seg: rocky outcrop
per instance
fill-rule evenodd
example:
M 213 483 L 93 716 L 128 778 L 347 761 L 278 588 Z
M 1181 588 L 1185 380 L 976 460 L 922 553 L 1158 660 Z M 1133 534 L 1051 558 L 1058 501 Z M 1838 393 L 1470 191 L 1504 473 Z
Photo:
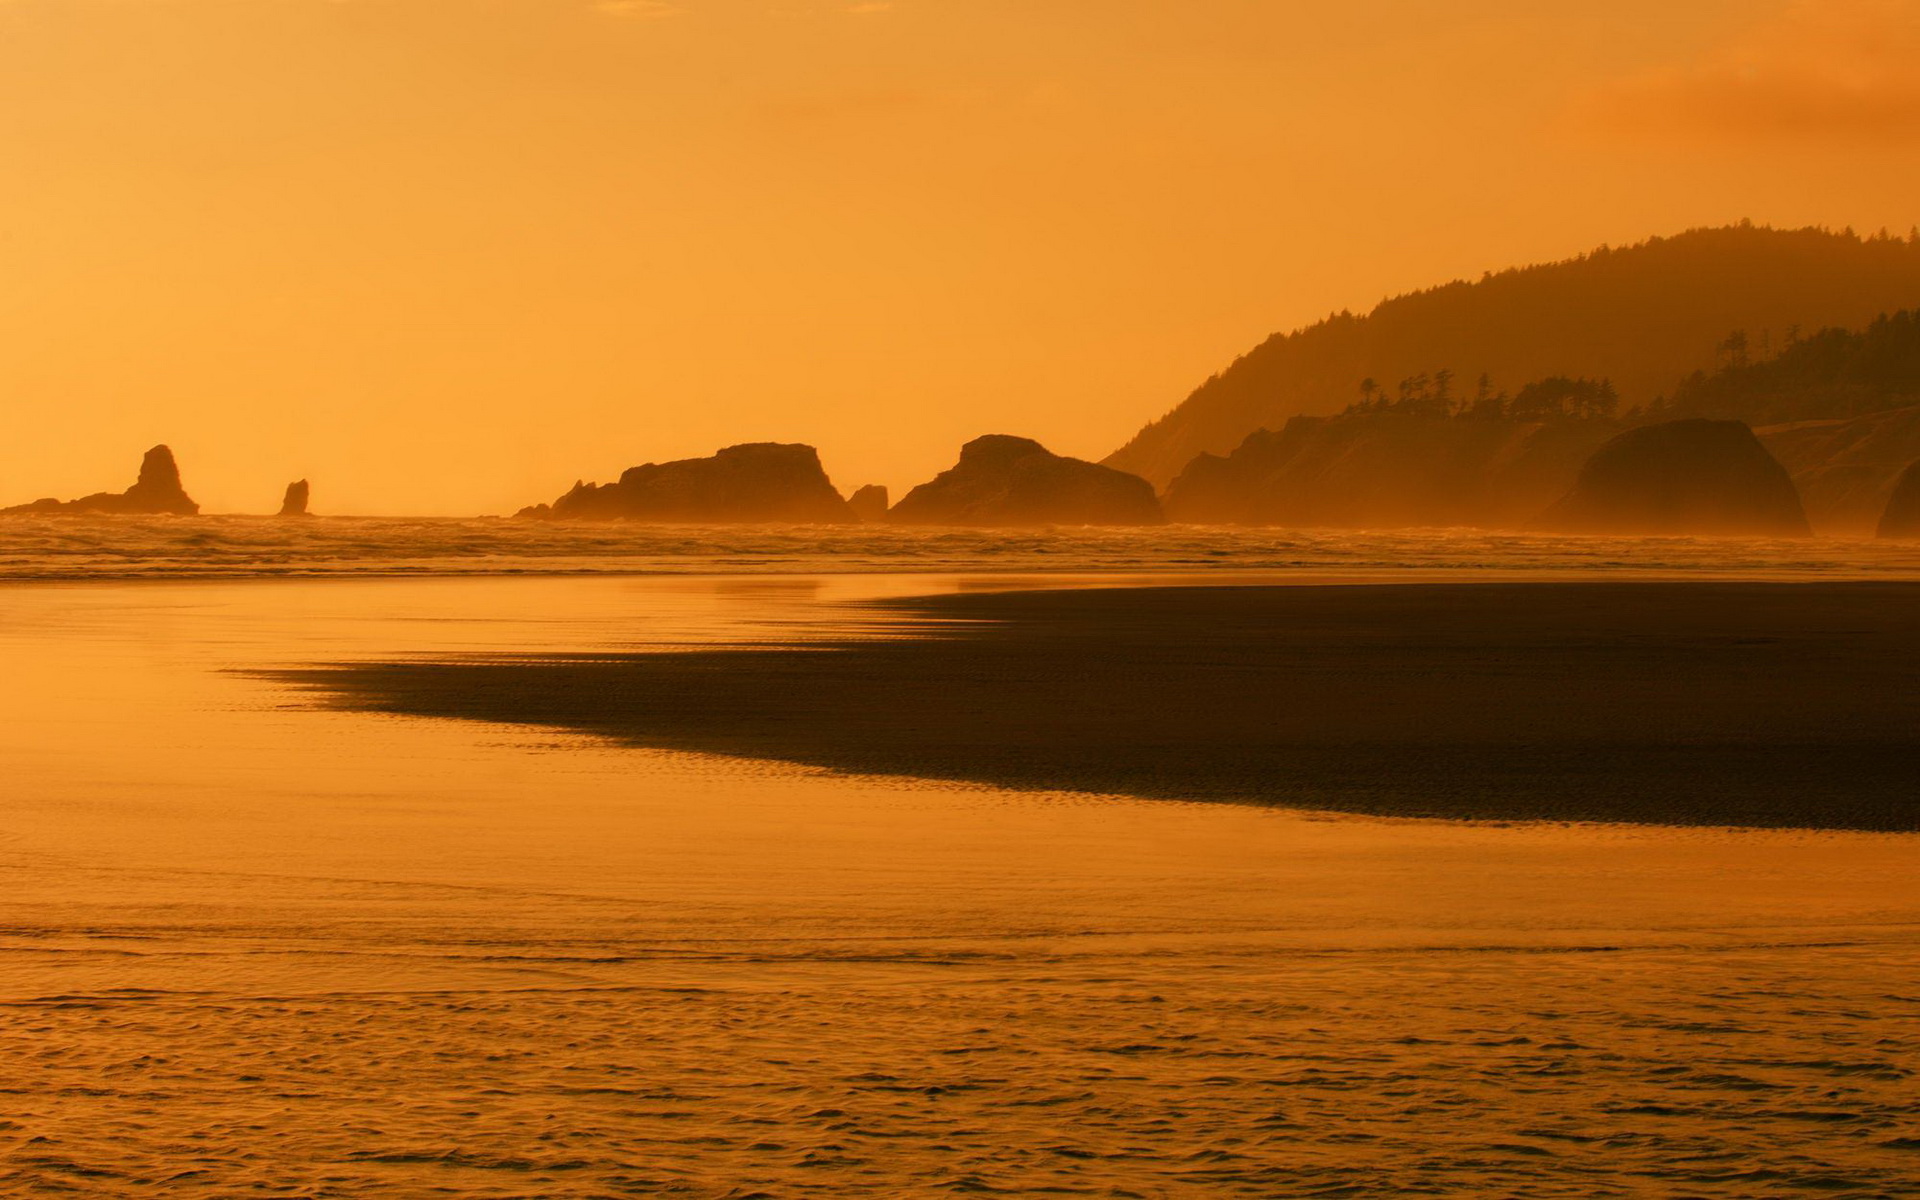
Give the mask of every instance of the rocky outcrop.
M 1278 525 L 1301 527 L 1390 528 L 1448 526 L 1513 527 L 1525 525 L 1567 491 L 1586 458 L 1621 427 L 1608 419 L 1529 421 L 1379 413 L 1348 413 L 1330 417 L 1295 417 L 1279 431 L 1257 430 L 1229 455 L 1201 454 L 1188 464 L 1167 490 L 1163 501 L 1170 520 L 1192 523 Z
M 1920 538 L 1920 460 L 1916 460 L 1903 471 L 1894 484 L 1887 504 L 1877 528 L 1878 537 L 1911 539 Z
M 135 484 L 120 496 L 125 511 L 156 514 L 197 515 L 199 507 L 184 490 L 176 461 L 169 447 L 159 444 L 146 452 Z
M 850 506 L 832 486 L 813 447 L 799 444 L 755 443 L 726 447 L 711 457 L 645 464 L 626 470 L 615 484 L 600 485 L 580 483 L 552 504 L 523 509 L 519 516 L 558 520 L 623 520 L 670 523 L 845 523 L 856 519 Z
M 886 487 L 879 485 L 865 485 L 854 492 L 848 499 L 848 503 L 857 518 L 864 522 L 876 522 L 884 520 L 889 507 L 889 493 Z
M 200 508 L 184 491 L 176 462 L 169 447 L 159 444 L 146 452 L 136 482 L 124 492 L 95 494 L 64 502 L 49 498 L 1 510 L 1 514 L 39 514 L 196 515 Z
M 1744 422 L 1692 419 L 1640 427 L 1622 434 L 1600 447 L 1582 468 L 1571 490 L 1541 521 L 1545 527 L 1567 531 L 1609 533 L 1807 535 L 1810 531 L 1798 493 L 1786 469 L 1770 455 Z
M 284 517 L 309 515 L 310 486 L 307 480 L 302 479 L 289 484 L 284 495 L 283 502 L 278 515 Z
M 1896 480 L 1920 454 L 1920 406 L 1903 406 L 1843 419 L 1799 421 L 1754 430 L 1764 446 L 1787 468 L 1801 495 L 1810 524 L 1820 533 L 1863 535 L 1872 533 L 1886 508 Z
M 996 526 L 1057 525 L 1135 525 L 1160 523 L 1165 519 L 1151 485 L 1137 476 L 1085 461 L 1056 455 L 1030 439 L 1005 435 L 986 435 L 966 443 L 955 466 L 909 492 L 887 513 L 887 520 L 904 523 Z

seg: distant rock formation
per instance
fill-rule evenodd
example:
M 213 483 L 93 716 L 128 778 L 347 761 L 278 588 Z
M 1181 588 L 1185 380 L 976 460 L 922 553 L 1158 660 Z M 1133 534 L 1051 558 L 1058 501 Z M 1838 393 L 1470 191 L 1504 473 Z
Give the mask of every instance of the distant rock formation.
M 968 442 L 962 449 L 957 465 L 914 489 L 890 509 L 886 519 L 902 523 L 1000 526 L 1045 525 L 1132 525 L 1161 523 L 1165 519 L 1151 485 L 1137 476 L 1085 461 L 1056 455 L 1030 439 L 1005 435 L 987 435 Z
M 1588 456 L 1621 428 L 1607 419 L 1539 420 L 1460 418 L 1397 413 L 1353 412 L 1329 417 L 1294 417 L 1279 431 L 1257 430 L 1228 456 L 1203 453 L 1194 458 L 1167 489 L 1163 502 L 1170 520 L 1193 523 L 1382 528 L 1425 526 L 1519 527 L 1528 524 L 1568 490 Z
M 1920 538 L 1920 460 L 1916 460 L 1907 467 L 1896 481 L 1886 508 L 1878 525 L 1878 536 L 1885 538 Z
M 197 515 L 200 507 L 184 492 L 176 462 L 169 447 L 159 444 L 146 452 L 135 485 L 120 493 L 97 493 L 67 502 L 49 498 L 0 510 L 8 514 L 38 514 Z
M 800 444 L 756 443 L 726 447 L 711 457 L 645 464 L 626 470 L 615 484 L 579 484 L 551 504 L 522 509 L 518 516 L 553 520 L 624 520 L 670 523 L 849 523 L 857 517 L 831 484 L 813 447 Z
M 1641 427 L 1622 434 L 1600 447 L 1583 467 L 1571 490 L 1541 521 L 1545 527 L 1568 531 L 1639 533 L 1808 535 L 1810 531 L 1798 493 L 1786 469 L 1769 454 L 1747 425 L 1738 421 L 1688 419 Z
M 886 487 L 879 485 L 865 485 L 854 492 L 847 502 L 858 519 L 865 522 L 876 522 L 884 520 L 889 507 L 889 493 Z
M 310 486 L 308 480 L 302 479 L 289 484 L 285 492 L 282 505 L 278 515 L 284 517 L 309 515 Z

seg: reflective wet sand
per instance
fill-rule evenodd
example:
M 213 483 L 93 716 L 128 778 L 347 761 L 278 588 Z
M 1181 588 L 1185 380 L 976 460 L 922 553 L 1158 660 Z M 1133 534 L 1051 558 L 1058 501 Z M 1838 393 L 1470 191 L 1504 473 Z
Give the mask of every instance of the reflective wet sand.
M 845 636 L 858 620 L 835 601 L 959 586 L 946 578 L 549 579 L 14 587 L 0 594 L 0 647 L 14 683 L 0 698 L 0 1003 L 0 1184 L 14 1194 L 339 1196 L 888 1195 L 979 1190 L 1109 1195 L 1226 1194 L 1896 1194 L 1918 1187 L 1920 900 L 1913 835 L 1417 822 L 837 776 L 816 770 L 627 748 L 514 727 L 327 711 L 245 672 L 305 662 L 549 649 L 556 653 Z
M 1920 583 L 1657 581 L 1469 582 L 1068 587 L 921 597 L 858 606 L 904 635 L 700 650 L 506 654 L 365 662 L 275 672 L 341 708 L 551 728 L 608 737 L 630 745 L 782 761 L 858 773 L 1169 799 L 1246 802 L 1402 817 L 1920 831 L 1920 693 Z

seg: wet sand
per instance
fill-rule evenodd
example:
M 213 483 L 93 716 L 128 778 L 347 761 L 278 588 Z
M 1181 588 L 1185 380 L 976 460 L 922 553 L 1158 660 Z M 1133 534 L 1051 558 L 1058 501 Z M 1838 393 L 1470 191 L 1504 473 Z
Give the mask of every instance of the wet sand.
M 0 775 L 8 819 L 0 833 L 0 1196 L 478 1198 L 1009 1195 L 1594 1197 L 1919 1194 L 1920 895 L 1915 834 L 1398 820 L 981 787 L 648 749 L 540 728 L 321 709 L 259 673 L 290 662 L 499 661 L 491 656 L 839 643 L 934 619 L 875 599 L 1043 586 L 1045 579 L 806 576 L 273 581 L 0 587 Z M 970 596 L 949 611 L 972 614 L 1089 599 Z
M 910 635 L 787 647 L 360 663 L 275 673 L 347 709 L 547 726 L 599 735 L 628 744 L 806 764 L 850 772 L 1149 797 L 1250 802 L 1398 816 L 1886 830 L 1920 829 L 1920 583 L 1631 583 L 1122 588 L 950 595 L 866 604 L 869 616 L 905 624 Z

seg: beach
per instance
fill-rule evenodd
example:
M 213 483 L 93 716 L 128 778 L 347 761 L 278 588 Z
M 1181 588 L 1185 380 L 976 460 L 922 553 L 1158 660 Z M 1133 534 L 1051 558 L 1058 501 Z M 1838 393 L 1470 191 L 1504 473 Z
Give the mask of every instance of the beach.
M 1746 1195 L 1788 1189 L 1877 1197 L 1914 1188 L 1913 979 L 1920 968 L 1914 835 L 1853 830 L 1417 819 L 856 772 L 751 754 L 652 748 L 557 723 L 431 718 L 338 703 L 284 673 L 463 664 L 504 672 L 680 657 L 941 653 L 951 636 L 1061 642 L 1047 620 L 1092 618 L 1114 646 L 1112 604 L 1155 627 L 1196 600 L 1151 578 L 969 574 L 36 583 L 0 589 L 0 642 L 17 684 L 0 695 L 8 822 L 0 838 L 0 1082 L 11 1098 L 0 1134 L 0 1188 L 119 1197 L 343 1196 L 894 1195 L 963 1191 L 1252 1195 L 1483 1193 L 1537 1196 Z M 1269 589 L 1226 588 L 1215 601 L 1270 625 Z M 1800 637 L 1828 640 L 1855 600 L 1841 588 Z

